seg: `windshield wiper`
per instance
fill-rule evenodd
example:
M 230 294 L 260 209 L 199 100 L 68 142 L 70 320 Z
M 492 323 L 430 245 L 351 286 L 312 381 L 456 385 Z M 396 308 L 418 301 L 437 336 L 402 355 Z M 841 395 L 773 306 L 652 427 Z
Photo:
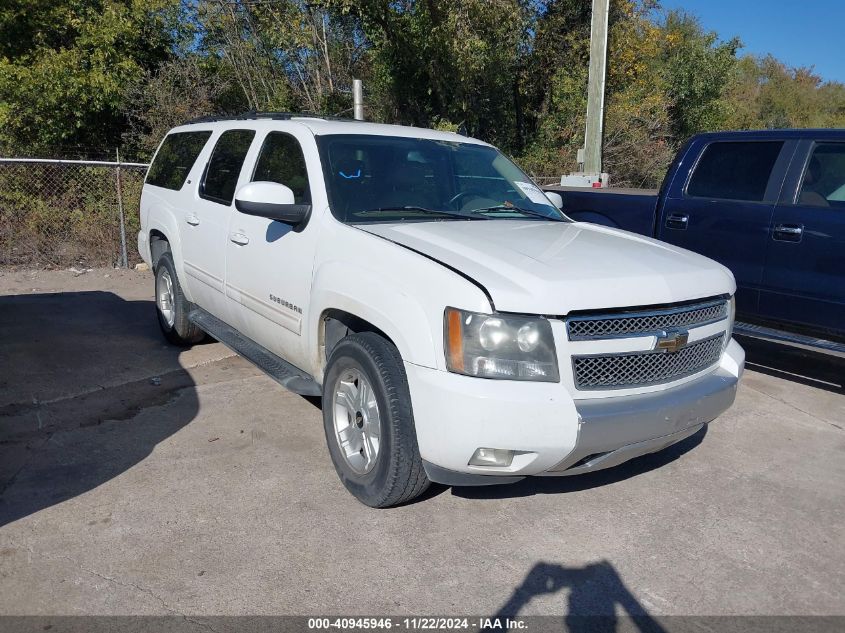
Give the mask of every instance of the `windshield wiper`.
M 425 207 L 409 205 L 404 206 L 380 207 L 366 210 L 355 213 L 355 215 L 360 215 L 372 213 L 404 211 L 410 211 L 440 215 L 468 220 L 483 220 L 488 218 L 480 217 L 454 211 L 430 209 Z
M 501 204 L 483 208 L 473 209 L 471 213 L 506 212 L 514 212 L 521 213 L 528 216 L 538 217 L 547 220 L 561 222 L 565 222 L 565 218 L 559 217 L 549 216 L 541 212 L 511 205 Z

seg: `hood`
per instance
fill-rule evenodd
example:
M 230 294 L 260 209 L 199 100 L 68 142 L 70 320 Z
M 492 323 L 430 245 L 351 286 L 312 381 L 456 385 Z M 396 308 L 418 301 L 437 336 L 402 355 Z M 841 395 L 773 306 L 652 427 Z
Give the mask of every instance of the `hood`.
M 460 271 L 485 287 L 498 311 L 554 315 L 564 315 L 572 311 L 663 304 L 733 293 L 736 284 L 730 271 L 715 261 L 669 244 L 623 231 L 586 223 L 550 222 L 511 220 L 486 220 L 482 221 L 451 221 L 358 225 L 362 230 L 413 249 Z

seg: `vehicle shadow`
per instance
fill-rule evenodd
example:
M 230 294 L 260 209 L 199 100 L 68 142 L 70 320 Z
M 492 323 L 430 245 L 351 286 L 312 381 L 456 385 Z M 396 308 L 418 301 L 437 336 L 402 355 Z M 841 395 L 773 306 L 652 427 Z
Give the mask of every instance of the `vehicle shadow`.
M 708 427 L 706 425 L 695 434 L 661 451 L 635 458 L 620 465 L 591 473 L 569 476 L 529 477 L 513 484 L 472 487 L 452 487 L 452 495 L 470 499 L 498 499 L 527 496 L 539 494 L 559 494 L 583 491 L 623 481 L 662 467 L 674 461 L 700 444 L 706 435 Z
M 746 352 L 746 367 L 760 373 L 840 394 L 845 394 L 845 360 L 831 356 L 758 339 L 737 335 L 737 339 Z
M 198 401 L 192 377 L 179 364 L 179 349 L 165 343 L 158 329 L 153 301 L 128 301 L 110 292 L 94 291 L 0 296 L 0 446 L 0 526 L 85 493 L 107 482 L 145 459 L 157 444 L 188 424 L 197 414 Z M 167 407 L 165 414 L 136 419 L 138 411 L 166 403 L 179 397 L 178 406 Z
M 530 570 L 521 584 L 514 589 L 512 594 L 491 619 L 495 623 L 496 617 L 503 623 L 507 617 L 513 619 L 536 597 L 555 593 L 568 589 L 567 603 L 561 629 L 570 633 L 590 632 L 611 633 L 616 631 L 619 620 L 616 614 L 617 606 L 623 610 L 631 626 L 626 626 L 624 630 L 636 630 L 646 633 L 664 633 L 664 629 L 627 588 L 612 564 L 607 561 L 600 561 L 581 567 L 568 567 L 553 563 L 539 562 Z

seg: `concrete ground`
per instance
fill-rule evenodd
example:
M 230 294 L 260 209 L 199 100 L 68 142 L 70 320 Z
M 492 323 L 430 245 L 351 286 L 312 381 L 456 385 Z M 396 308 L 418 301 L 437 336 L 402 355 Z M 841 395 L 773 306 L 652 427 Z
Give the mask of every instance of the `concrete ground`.
M 578 478 L 529 480 L 512 486 L 480 489 L 433 488 L 424 500 L 391 510 L 372 510 L 355 501 L 340 485 L 327 454 L 318 405 L 283 389 L 216 342 L 181 351 L 165 344 L 155 321 L 150 273 L 95 269 L 77 277 L 69 271 L 0 273 L 0 614 L 338 614 L 563 614 L 630 613 L 671 614 L 845 614 L 845 366 L 820 358 L 750 343 L 749 366 L 734 407 L 706 430 L 672 449 L 604 472 Z

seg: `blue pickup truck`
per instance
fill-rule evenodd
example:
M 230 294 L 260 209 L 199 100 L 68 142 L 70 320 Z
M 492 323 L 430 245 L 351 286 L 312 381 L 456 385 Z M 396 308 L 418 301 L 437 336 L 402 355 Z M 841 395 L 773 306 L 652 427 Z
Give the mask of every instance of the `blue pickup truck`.
M 737 332 L 843 356 L 845 352 L 845 130 L 811 129 L 705 133 L 694 137 L 678 152 L 659 190 L 544 187 L 561 195 L 565 212 L 574 219 L 607 225 L 647 235 L 711 257 L 733 270 L 737 283 Z

